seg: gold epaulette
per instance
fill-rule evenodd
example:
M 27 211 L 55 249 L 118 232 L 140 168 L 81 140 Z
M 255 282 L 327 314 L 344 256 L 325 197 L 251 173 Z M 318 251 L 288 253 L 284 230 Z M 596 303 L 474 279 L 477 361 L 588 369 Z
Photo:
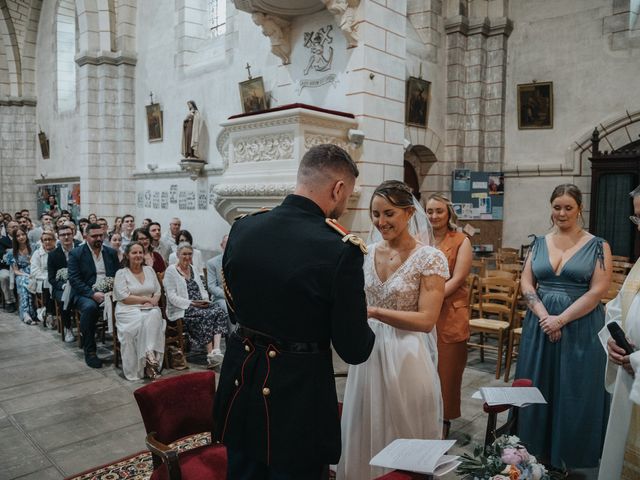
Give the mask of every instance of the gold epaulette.
M 342 236 L 342 242 L 349 242 L 356 246 L 358 246 L 362 252 L 365 256 L 368 252 L 368 250 L 365 241 L 361 238 L 353 234 L 349 233 L 349 231 L 338 223 L 335 219 L 327 218 L 325 220 L 326 223 Z
M 239 215 L 234 218 L 234 221 L 241 219 L 242 219 L 248 216 L 252 216 L 270 211 L 270 209 L 265 207 L 260 208 L 260 209 L 253 212 L 242 214 Z
M 226 280 L 224 273 L 224 269 L 221 269 L 221 273 L 223 290 L 224 292 L 227 305 L 230 310 L 235 313 L 235 310 L 233 300 L 231 293 L 228 288 Z

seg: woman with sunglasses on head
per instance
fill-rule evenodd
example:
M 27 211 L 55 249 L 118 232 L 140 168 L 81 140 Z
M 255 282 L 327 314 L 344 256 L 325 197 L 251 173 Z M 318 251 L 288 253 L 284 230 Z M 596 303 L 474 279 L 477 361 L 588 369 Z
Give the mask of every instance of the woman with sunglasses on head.
M 20 227 L 15 233 L 13 237 L 12 248 L 5 256 L 5 261 L 13 270 L 15 278 L 16 289 L 19 297 L 19 313 L 20 319 L 29 326 L 38 322 L 36 315 L 32 294 L 28 288 L 30 281 L 30 276 L 31 268 L 30 264 L 32 251 L 28 239 L 27 232 Z

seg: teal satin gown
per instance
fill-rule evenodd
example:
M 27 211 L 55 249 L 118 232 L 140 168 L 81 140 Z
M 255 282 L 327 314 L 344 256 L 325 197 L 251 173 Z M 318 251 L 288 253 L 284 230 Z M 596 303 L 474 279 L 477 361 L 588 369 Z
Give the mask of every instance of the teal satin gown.
M 604 389 L 606 357 L 597 335 L 604 324 L 604 307 L 599 303 L 591 312 L 563 327 L 561 340 L 555 344 L 550 341 L 539 325 L 539 318 L 530 311 L 525 316 L 515 378 L 529 378 L 549 402 L 545 405 L 534 405 L 521 409 L 518 427 L 518 433 L 530 452 L 555 467 L 580 468 L 597 467 L 601 455 L 609 412 L 610 396 Z M 532 270 L 538 286 L 536 292 L 550 315 L 559 315 L 589 290 L 592 275 L 596 268 L 604 268 L 603 239 L 596 237 L 591 239 L 567 261 L 559 273 L 555 273 L 550 263 L 547 245 L 544 237 L 537 237 L 532 246 Z

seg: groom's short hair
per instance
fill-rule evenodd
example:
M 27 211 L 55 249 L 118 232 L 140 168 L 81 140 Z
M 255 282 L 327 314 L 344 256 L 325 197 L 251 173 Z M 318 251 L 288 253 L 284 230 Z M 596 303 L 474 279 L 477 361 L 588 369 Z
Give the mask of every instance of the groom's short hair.
M 332 144 L 320 144 L 309 149 L 305 154 L 300 163 L 297 176 L 298 183 L 307 184 L 327 181 L 333 177 L 352 176 L 354 179 L 358 177 L 359 173 L 357 166 L 351 157 L 344 149 Z

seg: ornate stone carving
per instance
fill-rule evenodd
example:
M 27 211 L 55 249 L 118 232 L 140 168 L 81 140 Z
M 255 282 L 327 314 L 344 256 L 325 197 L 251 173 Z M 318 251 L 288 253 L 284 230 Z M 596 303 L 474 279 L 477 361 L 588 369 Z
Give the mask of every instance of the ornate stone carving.
M 253 12 L 252 17 L 254 23 L 262 28 L 262 33 L 271 40 L 271 50 L 273 54 L 279 57 L 284 65 L 291 63 L 289 57 L 291 50 L 290 30 L 291 22 L 283 18 L 273 15 L 267 14 L 260 12 Z
M 269 161 L 283 159 L 291 159 L 293 156 L 293 136 L 289 134 L 279 134 L 275 135 L 268 135 L 250 138 L 244 138 L 234 142 L 234 163 L 252 162 Z
M 360 0 L 322 0 L 328 10 L 334 17 L 338 25 L 341 29 L 347 41 L 347 48 L 352 48 L 358 46 L 358 37 L 356 17 L 356 10 L 360 3 Z
M 216 196 L 216 201 L 220 201 L 224 197 L 283 197 L 293 192 L 295 188 L 295 183 L 283 183 L 263 184 L 254 183 L 250 184 L 219 184 L 214 187 L 213 191 Z
M 333 144 L 338 146 L 348 151 L 350 147 L 349 143 L 346 140 L 333 136 L 317 134 L 307 134 L 304 138 L 304 145 L 306 150 L 308 150 L 314 146 L 322 144 Z

